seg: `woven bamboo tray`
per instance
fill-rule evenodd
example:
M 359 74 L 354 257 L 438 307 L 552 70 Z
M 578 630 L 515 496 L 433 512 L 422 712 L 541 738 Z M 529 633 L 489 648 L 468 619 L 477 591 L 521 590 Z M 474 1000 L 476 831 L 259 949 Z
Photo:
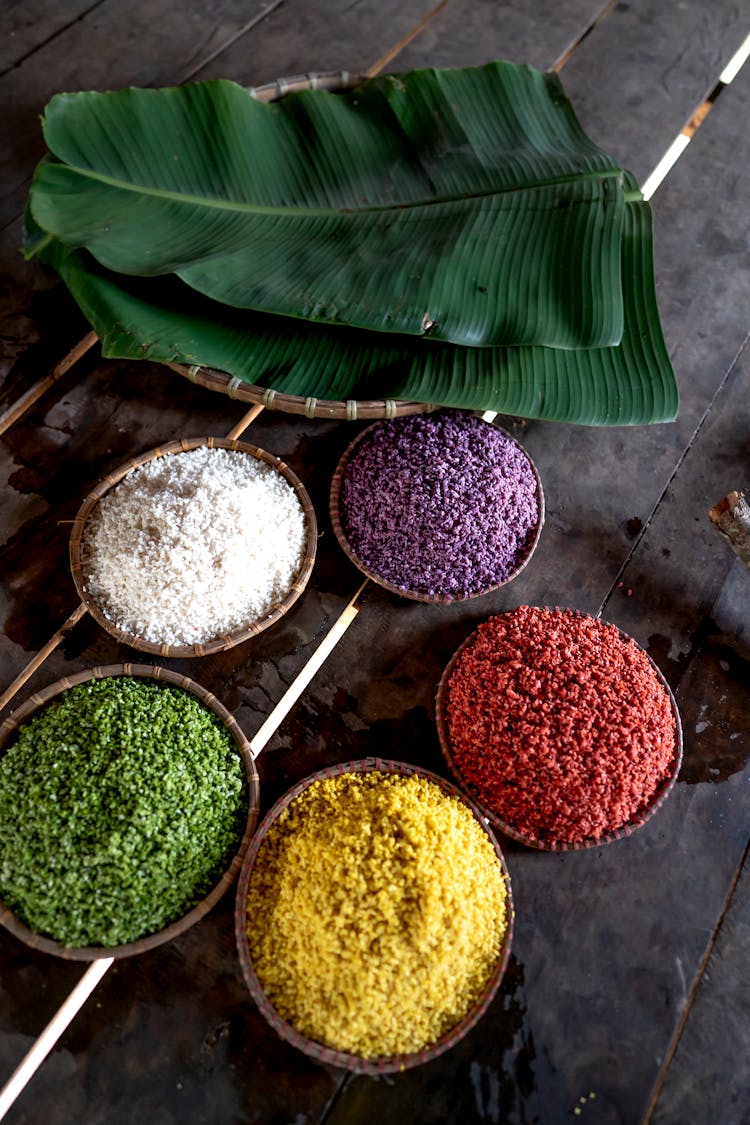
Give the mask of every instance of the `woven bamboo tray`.
M 50 938 L 33 932 L 0 902 L 0 924 L 27 945 L 37 950 L 69 960 L 90 961 L 111 957 L 120 958 L 139 954 L 171 940 L 200 921 L 215 905 L 236 879 L 258 819 L 259 805 L 259 778 L 248 740 L 232 715 L 213 694 L 193 680 L 164 668 L 135 664 L 117 664 L 92 669 L 60 680 L 28 698 L 19 708 L 0 725 L 0 755 L 4 752 L 19 726 L 35 712 L 66 690 L 89 680 L 118 676 L 138 677 L 162 681 L 180 688 L 194 695 L 219 718 L 231 735 L 245 768 L 247 781 L 248 811 L 244 833 L 240 845 L 229 866 L 211 891 L 185 915 L 161 930 L 132 942 L 113 947 L 96 946 L 69 948 Z
M 486 595 L 505 586 L 516 578 L 526 567 L 538 545 L 545 519 L 545 504 L 541 478 L 535 465 L 527 452 L 513 436 L 499 426 L 493 427 L 521 450 L 531 466 L 536 482 L 536 494 L 538 509 L 537 524 L 526 548 L 513 569 L 503 581 L 459 598 L 441 594 L 428 594 L 398 586 L 384 578 L 370 568 L 353 549 L 347 537 L 341 522 L 340 501 L 343 479 L 349 462 L 361 442 L 379 423 L 375 423 L 359 433 L 347 447 L 338 464 L 332 479 L 329 502 L 329 512 L 334 534 L 340 546 L 353 564 L 366 576 L 376 584 L 397 595 L 419 602 L 434 604 L 446 604 L 469 601 Z
M 278 800 L 263 820 L 245 856 L 238 883 L 235 914 L 235 928 L 240 964 L 251 995 L 265 1018 L 281 1037 L 318 1062 L 342 1068 L 354 1073 L 374 1075 L 399 1072 L 430 1061 L 456 1045 L 479 1021 L 497 993 L 510 956 L 514 917 L 510 878 L 500 846 L 474 803 L 460 790 L 440 776 L 410 764 L 375 758 L 366 758 L 321 770 L 300 781 Z M 373 771 L 421 776 L 438 785 L 444 793 L 458 798 L 473 814 L 492 844 L 501 866 L 506 886 L 506 913 L 507 924 L 497 962 L 480 996 L 468 1014 L 459 1023 L 432 1045 L 418 1052 L 370 1059 L 330 1048 L 301 1034 L 277 1013 L 267 998 L 253 966 L 247 936 L 246 906 L 250 877 L 262 843 L 272 824 L 299 794 L 316 781 L 348 773 L 364 773 Z
M 261 405 L 266 408 L 307 417 L 348 420 L 369 420 L 423 412 L 432 409 L 430 405 L 391 399 L 371 400 L 329 400 L 291 395 L 254 385 L 215 369 L 178 363 L 168 363 L 170 368 L 192 382 L 244 402 Z M 364 76 L 339 71 L 317 73 L 281 78 L 274 82 L 248 89 L 252 96 L 266 103 L 281 99 L 288 94 L 308 90 L 323 89 L 331 91 L 340 91 L 354 87 L 364 80 Z
M 72 576 L 81 600 L 93 618 L 120 642 L 138 650 L 166 657 L 182 658 L 203 656 L 227 650 L 262 632 L 284 616 L 304 591 L 312 571 L 317 547 L 317 523 L 313 505 L 301 481 L 283 461 L 256 446 L 226 438 L 200 437 L 173 441 L 130 460 L 103 478 L 84 500 L 73 522 L 70 543 L 70 564 Z M 99 500 L 131 471 L 157 458 L 195 449 L 203 446 L 243 452 L 267 464 L 279 472 L 294 489 L 304 513 L 306 528 L 305 554 L 300 568 L 286 597 L 261 618 L 236 631 L 205 643 L 178 646 L 154 643 L 117 628 L 103 612 L 86 588 L 86 560 L 82 552 L 82 539 L 86 523 Z
M 668 696 L 675 723 L 675 739 L 674 754 L 669 771 L 663 778 L 646 806 L 628 822 L 612 832 L 571 843 L 544 840 L 505 821 L 483 801 L 474 787 L 464 779 L 453 757 L 446 715 L 447 687 L 461 653 L 476 639 L 473 631 L 453 654 L 440 679 L 436 699 L 436 720 L 439 739 L 444 758 L 453 776 L 463 791 L 469 794 L 482 813 L 500 833 L 526 846 L 540 850 L 561 852 L 582 850 L 602 846 L 627 837 L 653 817 L 672 791 L 682 765 L 683 741 L 681 721 L 674 695 L 660 670 L 649 656 L 645 653 L 658 680 Z M 618 628 L 619 635 L 626 641 L 634 640 Z M 578 611 L 568 610 L 582 617 L 589 616 Z

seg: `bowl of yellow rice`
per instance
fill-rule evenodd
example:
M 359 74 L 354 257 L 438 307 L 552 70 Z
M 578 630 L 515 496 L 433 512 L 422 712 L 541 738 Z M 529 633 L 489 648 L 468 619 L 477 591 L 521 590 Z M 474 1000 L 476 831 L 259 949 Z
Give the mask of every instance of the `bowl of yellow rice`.
M 296 784 L 269 811 L 249 847 L 239 877 L 235 918 L 239 959 L 249 991 L 264 1016 L 283 1038 L 316 1060 L 358 1073 L 378 1074 L 403 1070 L 433 1058 L 455 1045 L 479 1020 L 495 996 L 509 958 L 514 914 L 510 882 L 502 852 L 486 821 L 465 794 L 443 778 L 409 764 L 370 758 L 319 771 Z

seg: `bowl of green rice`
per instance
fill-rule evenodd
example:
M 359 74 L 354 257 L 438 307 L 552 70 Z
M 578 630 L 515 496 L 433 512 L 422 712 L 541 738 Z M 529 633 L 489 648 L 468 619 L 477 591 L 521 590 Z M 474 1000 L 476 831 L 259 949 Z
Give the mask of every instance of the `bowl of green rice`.
M 377 1074 L 401 1071 L 432 1059 L 455 1045 L 478 1022 L 497 992 L 508 961 L 513 925 L 511 886 L 504 858 L 494 835 L 471 801 L 444 778 L 406 763 L 370 758 L 319 771 L 292 787 L 266 815 L 247 852 L 238 882 L 235 922 L 239 959 L 251 996 L 277 1034 L 314 1059 L 358 1073 Z
M 230 713 L 202 685 L 164 668 L 125 664 L 98 668 L 66 678 L 33 695 L 0 725 L 0 923 L 29 946 L 64 958 L 84 961 L 137 954 L 172 939 L 200 920 L 235 881 L 258 818 L 258 777 L 248 741 Z

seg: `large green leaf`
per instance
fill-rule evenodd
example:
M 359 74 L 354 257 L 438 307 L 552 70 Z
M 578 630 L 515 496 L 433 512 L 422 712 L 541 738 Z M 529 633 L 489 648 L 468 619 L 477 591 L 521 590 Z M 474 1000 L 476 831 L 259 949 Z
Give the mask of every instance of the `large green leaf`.
M 625 306 L 625 332 L 620 345 L 602 349 L 560 350 L 541 347 L 480 349 L 299 322 L 231 309 L 195 294 L 176 279 L 133 279 L 109 272 L 84 253 L 43 239 L 42 256 L 58 270 L 101 339 L 105 356 L 203 365 L 217 368 L 245 381 L 292 394 L 330 399 L 391 397 L 507 413 L 526 417 L 587 424 L 640 424 L 673 420 L 677 409 L 677 389 L 660 328 L 653 278 L 651 215 L 649 204 L 634 201 L 626 206 L 622 264 Z
M 168 89 L 61 94 L 51 100 L 44 115 L 45 138 L 54 159 L 39 166 L 29 199 L 35 221 L 67 245 L 85 248 L 115 272 L 144 275 L 176 274 L 188 285 L 222 303 L 315 321 L 432 338 L 467 345 L 530 344 L 574 348 L 615 344 L 622 336 L 621 243 L 625 194 L 618 164 L 585 136 L 556 77 L 507 62 L 453 71 L 428 70 L 370 80 L 346 94 L 307 91 L 264 105 L 235 83 L 221 80 Z

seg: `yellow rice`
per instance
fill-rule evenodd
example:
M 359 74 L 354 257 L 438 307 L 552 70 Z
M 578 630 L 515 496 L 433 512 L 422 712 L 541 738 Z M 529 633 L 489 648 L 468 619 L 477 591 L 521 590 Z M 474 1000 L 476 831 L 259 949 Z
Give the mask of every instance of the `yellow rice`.
M 465 1016 L 479 996 L 498 959 L 507 922 L 505 879 L 494 847 L 468 807 L 422 776 L 372 772 L 343 774 L 312 783 L 275 821 L 261 847 L 250 879 L 248 899 L 248 936 L 252 961 L 266 995 L 278 1013 L 305 1036 L 333 1048 L 367 1058 L 419 1051 L 439 1039 Z

